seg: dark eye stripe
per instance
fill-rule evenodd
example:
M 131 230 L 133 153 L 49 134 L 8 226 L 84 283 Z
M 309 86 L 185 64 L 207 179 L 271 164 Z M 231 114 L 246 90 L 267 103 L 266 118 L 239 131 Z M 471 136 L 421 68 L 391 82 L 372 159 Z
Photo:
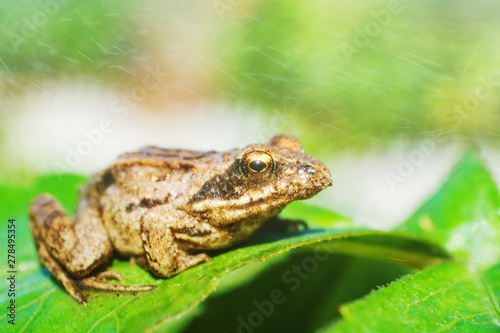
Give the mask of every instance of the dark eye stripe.
M 253 160 L 253 161 L 249 163 L 249 168 L 254 171 L 259 172 L 260 172 L 266 169 L 267 165 L 266 163 L 261 160 Z

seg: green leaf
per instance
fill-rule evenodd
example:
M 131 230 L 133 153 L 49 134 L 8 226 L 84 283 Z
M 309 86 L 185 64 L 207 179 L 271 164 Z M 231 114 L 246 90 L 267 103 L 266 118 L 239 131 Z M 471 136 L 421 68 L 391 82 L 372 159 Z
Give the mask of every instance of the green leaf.
M 471 151 L 457 164 L 444 184 L 400 229 L 435 241 L 444 245 L 461 262 L 442 265 L 402 279 L 364 298 L 342 307 L 340 311 L 343 319 L 335 324 L 326 327 L 325 331 L 346 332 L 382 331 L 387 332 L 440 332 L 449 331 L 472 332 L 498 332 L 500 328 L 500 232 L 499 216 L 500 198 L 497 186 L 482 162 L 477 152 Z
M 192 332 L 200 332 L 208 327 L 215 332 L 248 332 L 252 329 L 256 332 L 313 332 L 341 314 L 337 311 L 343 303 L 359 298 L 375 288 L 414 271 L 395 262 L 341 255 L 331 253 L 316 265 L 313 260 L 314 251 L 296 251 L 272 260 L 272 265 L 264 268 L 250 280 L 229 289 L 217 290 L 205 301 L 193 315 L 183 319 L 183 331 Z M 172 325 L 164 325 L 158 328 L 158 332 L 169 332 L 174 330 Z M 247 274 L 245 269 L 238 274 Z M 223 279 L 231 279 L 231 274 Z M 177 320 L 174 324 L 179 325 Z
M 421 236 L 442 245 L 456 257 L 466 259 L 471 263 L 476 263 L 481 266 L 487 266 L 499 262 L 500 256 L 500 195 L 497 186 L 476 151 L 471 151 L 455 166 L 449 177 L 439 190 L 399 228 L 399 230 Z
M 498 332 L 500 328 L 500 265 L 496 265 L 483 272 L 473 272 L 463 264 L 449 263 L 423 271 L 412 276 L 404 278 L 387 287 L 373 293 L 366 298 L 340 308 L 343 320 L 326 328 L 323 332 L 446 332 L 450 331 L 461 332 Z
M 106 331 L 111 329 L 125 332 L 152 329 L 167 321 L 172 321 L 193 309 L 214 290 L 220 278 L 232 271 L 252 262 L 266 260 L 294 249 L 302 249 L 311 253 L 310 258 L 321 257 L 330 253 L 351 254 L 385 260 L 393 263 L 403 263 L 413 267 L 422 267 L 440 262 L 448 257 L 438 246 L 401 233 L 389 233 L 370 231 L 350 226 L 347 220 L 334 213 L 300 204 L 291 207 L 294 217 L 305 218 L 312 229 L 295 234 L 286 233 L 260 232 L 236 248 L 212 253 L 213 261 L 197 266 L 172 278 L 164 280 L 155 278 L 138 266 L 132 266 L 126 261 L 114 260 L 110 269 L 123 273 L 129 284 L 158 284 L 158 290 L 140 294 L 123 293 L 119 294 L 90 291 L 89 303 L 86 308 L 73 300 L 40 264 L 27 223 L 26 213 L 29 202 L 37 193 L 54 192 L 67 209 L 75 204 L 75 191 L 84 178 L 72 176 L 53 176 L 43 178 L 31 188 L 0 187 L 0 199 L 3 207 L 8 207 L 8 213 L 2 212 L 2 219 L 16 218 L 16 263 L 18 271 L 16 278 L 16 331 Z M 0 305 L 5 308 L 9 301 L 7 297 L 8 283 L 4 280 L 0 286 Z M 329 218 L 331 224 L 338 223 L 342 228 L 322 228 Z M 2 228 L 4 238 L 6 228 Z

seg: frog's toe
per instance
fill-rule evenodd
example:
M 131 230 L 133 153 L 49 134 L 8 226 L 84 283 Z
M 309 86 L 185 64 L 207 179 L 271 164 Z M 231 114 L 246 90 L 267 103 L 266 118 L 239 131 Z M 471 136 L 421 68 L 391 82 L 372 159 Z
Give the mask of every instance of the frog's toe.
M 124 283 L 125 279 L 122 274 L 112 271 L 104 271 L 97 274 L 97 278 L 100 280 L 110 280 L 114 279 L 119 281 Z
M 308 228 L 308 227 L 307 223 L 301 220 L 289 220 L 289 226 L 294 233 L 298 233 L 300 231 L 299 227 L 300 227 L 304 230 L 307 230 Z
M 138 265 L 143 268 L 147 270 L 148 268 L 148 264 L 147 260 L 145 256 L 134 256 L 136 257 L 131 257 L 129 260 L 130 265 L 135 266 L 133 265 Z
M 74 290 L 68 290 L 68 291 L 73 298 L 74 298 L 82 304 L 86 306 L 87 305 L 87 301 L 86 297 L 78 290 L 76 289 Z
M 103 291 L 121 291 L 125 292 L 132 291 L 148 291 L 153 290 L 157 288 L 157 286 L 151 285 L 128 285 L 112 284 L 104 281 L 98 277 L 94 276 L 90 276 L 79 281 L 79 285 L 84 288 Z

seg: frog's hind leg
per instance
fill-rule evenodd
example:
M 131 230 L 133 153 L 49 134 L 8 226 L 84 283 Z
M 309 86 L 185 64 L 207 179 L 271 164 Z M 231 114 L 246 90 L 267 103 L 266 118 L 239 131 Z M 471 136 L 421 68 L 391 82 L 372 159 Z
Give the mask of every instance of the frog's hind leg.
M 42 242 L 37 241 L 36 244 L 38 249 L 38 253 L 41 260 L 46 268 L 62 283 L 64 287 L 70 295 L 81 303 L 86 305 L 86 297 L 82 294 L 80 290 L 76 285 L 74 281 L 68 275 L 68 274 L 54 258 L 50 254 L 47 250 L 46 245 Z
M 36 197 L 30 207 L 30 227 L 37 246 L 40 259 L 53 275 L 62 282 L 68 293 L 80 302 L 85 303 L 85 298 L 76 285 L 74 278 L 79 278 L 86 275 L 99 265 L 104 263 L 111 257 L 113 249 L 100 219 L 97 209 L 92 208 L 86 200 L 81 203 L 74 221 L 69 218 L 60 204 L 51 195 L 46 194 Z

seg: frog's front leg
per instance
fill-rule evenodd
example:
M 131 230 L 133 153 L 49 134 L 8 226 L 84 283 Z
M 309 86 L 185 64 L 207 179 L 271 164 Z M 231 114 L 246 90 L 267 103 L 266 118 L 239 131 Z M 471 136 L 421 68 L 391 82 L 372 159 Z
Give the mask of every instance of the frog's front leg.
M 204 262 L 208 262 L 212 259 L 205 253 L 194 254 L 190 254 L 178 244 L 171 229 L 166 221 L 158 216 L 168 216 L 168 213 L 164 211 L 163 206 L 155 207 L 152 212 L 145 215 L 141 221 L 141 235 L 143 239 L 146 256 L 147 265 L 149 269 L 154 275 L 164 278 L 170 277 L 198 264 Z M 161 210 L 156 213 L 155 210 Z
M 307 223 L 301 220 L 283 219 L 277 216 L 275 216 L 270 219 L 264 222 L 260 228 L 262 230 L 274 231 L 279 232 L 284 232 L 290 230 L 295 233 L 299 233 L 299 226 L 304 230 L 308 229 Z

